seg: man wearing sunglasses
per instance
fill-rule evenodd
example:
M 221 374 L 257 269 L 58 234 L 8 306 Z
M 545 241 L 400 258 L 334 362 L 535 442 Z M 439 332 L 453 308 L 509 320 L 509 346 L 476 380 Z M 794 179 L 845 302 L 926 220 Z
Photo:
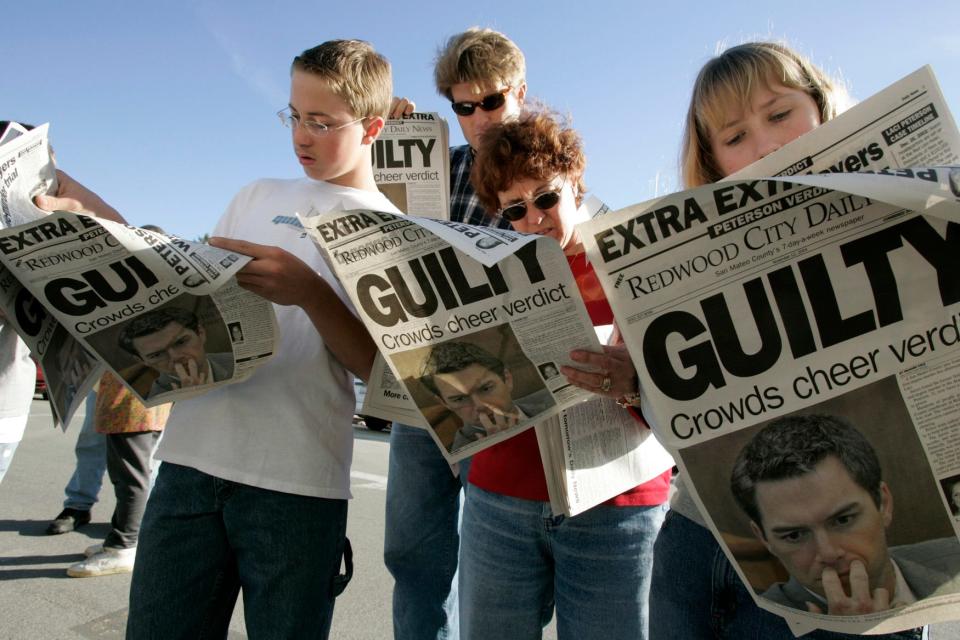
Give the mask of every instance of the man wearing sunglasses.
M 392 427 L 386 514 L 385 564 L 395 579 L 393 603 L 394 635 L 397 640 L 458 637 L 456 583 L 452 581 L 457 567 L 459 540 L 458 523 L 461 483 L 466 487 L 468 460 L 460 463 L 459 480 L 453 473 L 426 430 L 396 423 Z M 510 221 L 483 208 L 469 180 L 475 149 L 487 127 L 518 116 L 526 94 L 525 59 L 518 46 L 503 34 L 490 29 L 474 27 L 449 38 L 435 60 L 435 83 L 438 93 L 449 100 L 468 144 L 450 148 L 451 178 L 450 220 L 457 222 L 510 229 Z M 415 108 L 413 103 L 403 98 L 394 100 L 390 117 L 409 115 Z

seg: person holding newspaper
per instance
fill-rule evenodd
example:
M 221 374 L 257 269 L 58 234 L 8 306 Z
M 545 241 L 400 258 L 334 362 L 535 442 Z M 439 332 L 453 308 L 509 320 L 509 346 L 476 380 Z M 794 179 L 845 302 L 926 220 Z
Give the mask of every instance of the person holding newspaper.
M 458 528 L 461 486 L 466 477 L 469 460 L 459 462 L 459 478 L 454 475 L 427 430 L 394 422 L 391 432 L 385 526 L 384 561 L 395 581 L 393 600 L 394 635 L 397 640 L 456 638 L 458 633 L 456 574 L 459 542 Z M 470 183 L 470 174 L 480 134 L 490 125 L 513 118 L 520 112 L 526 92 L 524 55 L 517 45 L 501 32 L 475 27 L 450 37 L 435 60 L 435 84 L 439 93 L 450 101 L 467 144 L 450 149 L 451 177 L 450 221 L 509 228 L 509 221 L 489 216 Z M 390 113 L 395 119 L 412 113 L 415 107 L 411 101 L 401 98 L 395 100 Z
M 470 468 L 469 489 L 463 513 L 460 565 L 461 635 L 466 640 L 495 637 L 539 638 L 555 607 L 559 639 L 646 639 L 648 591 L 654 541 L 665 513 L 671 470 L 668 465 L 657 477 L 572 518 L 552 514 L 535 432 L 531 429 L 474 455 Z M 481 138 L 471 177 L 482 203 L 520 232 L 540 234 L 561 244 L 594 325 L 612 324 L 613 314 L 587 258 L 575 225 L 587 215 L 580 207 L 584 191 L 585 157 L 579 135 L 546 111 L 531 111 L 514 120 L 489 127 Z M 570 357 L 583 368 L 566 366 L 560 369 L 571 383 L 600 395 L 618 398 L 626 411 L 637 399 L 637 373 L 623 344 L 605 347 L 603 353 L 574 350 Z M 637 413 L 637 429 L 647 429 Z
M 782 43 L 753 42 L 732 47 L 703 66 L 694 84 L 682 146 L 681 169 L 685 187 L 690 188 L 715 182 L 749 165 L 837 115 L 846 92 L 811 62 Z M 677 479 L 677 489 L 655 545 L 650 605 L 651 638 L 656 640 L 727 639 L 742 638 L 791 639 L 795 636 L 783 619 L 758 607 L 709 530 L 681 477 Z M 809 636 L 821 640 L 845 638 L 853 636 L 819 630 Z M 877 637 L 888 638 L 920 638 L 921 629 Z M 765 549 L 756 541 L 759 552 Z
M 292 180 L 259 180 L 239 191 L 215 229 L 212 245 L 253 256 L 236 277 L 240 285 L 274 302 L 281 339 L 273 357 L 248 379 L 175 404 L 156 456 L 163 462 L 144 516 L 132 582 L 127 629 L 127 638 L 225 637 L 239 590 L 243 589 L 246 629 L 250 637 L 327 638 L 336 597 L 345 587 L 352 572 L 352 552 L 345 536 L 352 442 L 353 395 L 351 373 L 367 378 L 377 348 L 363 326 L 343 301 L 347 299 L 312 242 L 293 221 L 295 212 L 358 208 L 397 212 L 376 189 L 370 149 L 381 131 L 392 97 L 391 65 L 367 43 L 359 40 L 334 40 L 304 51 L 292 61 L 290 103 L 278 113 L 281 124 L 291 130 L 293 149 L 306 177 Z M 66 196 L 77 209 L 108 206 L 94 194 L 72 183 Z

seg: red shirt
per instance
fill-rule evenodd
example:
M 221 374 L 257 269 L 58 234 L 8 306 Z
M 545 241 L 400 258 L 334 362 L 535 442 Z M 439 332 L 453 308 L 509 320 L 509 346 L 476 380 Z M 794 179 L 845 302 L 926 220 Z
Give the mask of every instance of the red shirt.
M 474 455 L 470 467 L 469 482 L 483 489 L 495 493 L 528 500 L 550 501 L 535 431 L 531 428 L 518 435 Z M 567 258 L 577 285 L 594 326 L 613 324 L 612 310 L 603 293 L 602 288 L 591 265 L 586 262 L 584 253 Z M 662 474 L 607 501 L 603 504 L 619 506 L 650 506 L 664 503 L 668 499 L 671 471 L 667 470 Z M 633 416 L 642 422 L 638 414 Z

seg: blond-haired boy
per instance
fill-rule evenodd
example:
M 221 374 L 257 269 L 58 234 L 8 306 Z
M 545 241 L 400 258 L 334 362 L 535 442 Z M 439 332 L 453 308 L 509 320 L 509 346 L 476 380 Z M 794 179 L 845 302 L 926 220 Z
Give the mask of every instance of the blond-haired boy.
M 352 556 L 345 534 L 352 442 L 353 391 L 350 372 L 366 378 L 375 352 L 374 342 L 344 302 L 346 297 L 293 215 L 319 213 L 339 206 L 396 211 L 373 183 L 370 150 L 383 125 L 392 92 L 390 64 L 364 41 L 328 41 L 294 58 L 289 105 L 278 114 L 283 124 L 291 128 L 294 151 L 307 177 L 291 180 L 261 179 L 240 190 L 215 228 L 213 244 L 251 255 L 254 259 L 239 273 L 240 284 L 275 302 L 281 338 L 276 355 L 249 379 L 176 404 L 156 456 L 164 461 L 144 516 L 131 589 L 127 638 L 225 637 L 237 595 L 242 588 L 249 637 L 327 638 L 335 599 L 350 577 Z M 96 206 L 95 196 L 65 176 L 64 188 L 49 208 Z

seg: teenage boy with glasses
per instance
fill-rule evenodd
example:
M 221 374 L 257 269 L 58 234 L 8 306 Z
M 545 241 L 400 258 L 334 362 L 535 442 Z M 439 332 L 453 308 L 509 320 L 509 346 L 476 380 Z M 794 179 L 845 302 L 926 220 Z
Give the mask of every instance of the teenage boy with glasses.
M 274 302 L 281 340 L 273 358 L 245 380 L 175 404 L 157 455 L 163 462 L 144 516 L 130 593 L 127 637 L 138 639 L 225 637 L 239 590 L 243 589 L 245 625 L 250 638 L 328 638 L 335 598 L 343 589 L 351 573 L 350 548 L 345 536 L 352 443 L 353 388 L 350 372 L 366 379 L 377 348 L 345 302 L 346 297 L 301 226 L 290 223 L 294 212 L 324 212 L 340 206 L 398 212 L 375 188 L 370 151 L 382 128 L 392 95 L 391 66 L 367 42 L 337 39 L 305 51 L 293 61 L 288 118 L 294 151 L 306 177 L 290 180 L 259 179 L 239 192 L 216 227 L 212 244 L 254 257 L 237 276 L 240 285 Z
M 459 638 L 455 576 L 459 546 L 458 522 L 461 484 L 465 488 L 469 461 L 460 462 L 459 478 L 455 476 L 428 433 L 423 429 L 395 423 L 392 429 L 386 507 L 385 564 L 395 579 L 393 602 L 394 633 L 396 640 Z M 435 59 L 435 84 L 438 92 L 449 100 L 468 144 L 451 148 L 451 221 L 510 229 L 509 221 L 484 209 L 469 180 L 476 145 L 487 127 L 518 116 L 526 95 L 525 60 L 520 48 L 502 33 L 489 29 L 474 27 L 450 37 Z M 397 99 L 391 110 L 392 118 L 413 112 L 414 104 L 405 99 Z

